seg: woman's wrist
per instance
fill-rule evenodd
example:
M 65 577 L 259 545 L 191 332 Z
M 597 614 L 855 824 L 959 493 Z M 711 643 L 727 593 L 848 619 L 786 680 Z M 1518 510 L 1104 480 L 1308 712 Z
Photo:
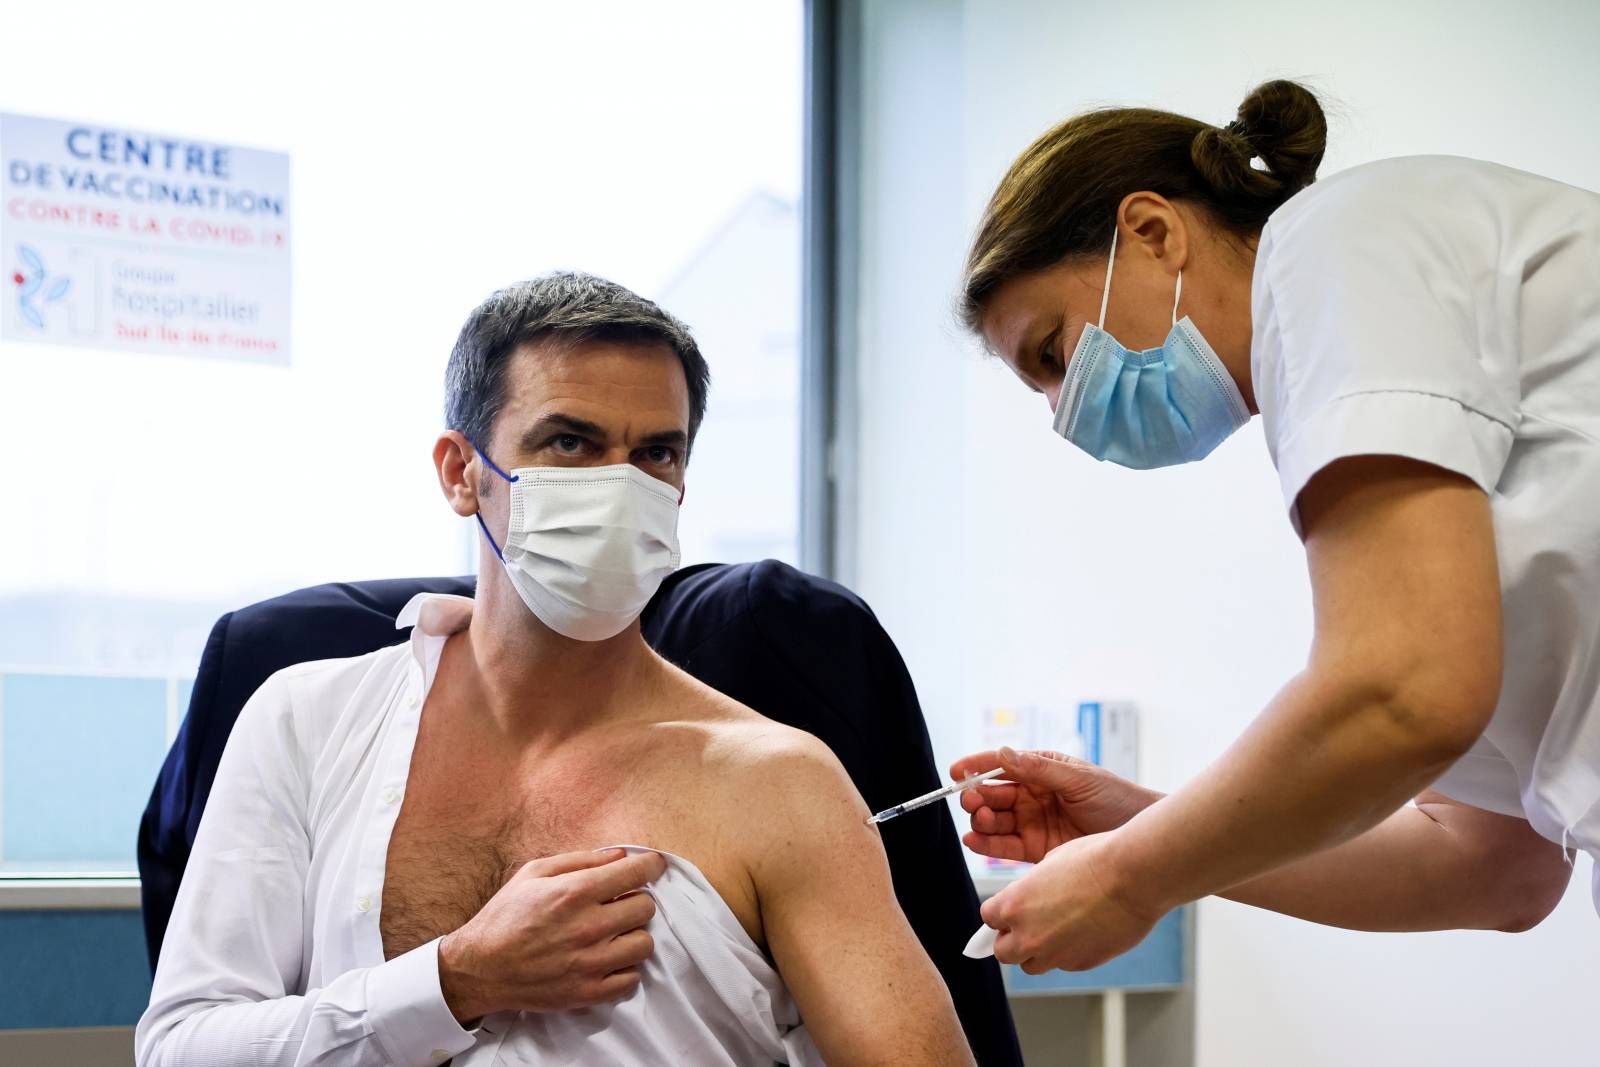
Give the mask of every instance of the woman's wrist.
M 1123 824 L 1124 825 L 1160 801 L 1166 798 L 1167 794 L 1145 787 L 1139 786 L 1132 802 L 1133 806 L 1128 817 Z
M 1175 869 L 1172 851 L 1161 846 L 1161 834 L 1152 832 L 1145 814 L 1154 804 L 1150 805 L 1118 829 L 1107 834 L 1101 873 L 1104 892 L 1137 914 L 1159 916 L 1209 894 L 1186 889 L 1184 874 L 1193 874 Z

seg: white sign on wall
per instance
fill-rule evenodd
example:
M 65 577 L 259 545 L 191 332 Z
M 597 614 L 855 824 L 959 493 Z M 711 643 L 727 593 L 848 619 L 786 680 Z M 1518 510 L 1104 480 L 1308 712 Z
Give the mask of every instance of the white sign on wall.
M 0 304 L 0 339 L 191 355 L 278 364 L 289 363 L 290 313 L 289 155 L 120 128 L 0 113 L 0 262 L 4 268 L 4 300 Z

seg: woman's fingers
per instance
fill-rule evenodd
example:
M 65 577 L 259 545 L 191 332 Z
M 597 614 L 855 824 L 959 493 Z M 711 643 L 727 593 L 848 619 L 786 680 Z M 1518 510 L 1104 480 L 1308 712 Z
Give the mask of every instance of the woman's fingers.
M 1082 776 L 1094 766 L 1057 752 L 1043 751 L 1015 751 L 1004 747 L 999 751 L 1006 778 L 1036 790 L 1049 792 L 1068 788 L 1082 781 Z
M 960 795 L 962 808 L 970 813 L 986 806 L 998 810 L 1008 810 L 1014 807 L 1019 793 L 1019 787 L 1011 784 L 986 784 L 963 791 Z
M 1021 839 L 1014 835 L 993 835 L 970 831 L 962 836 L 963 844 L 970 850 L 978 854 L 998 859 L 1018 861 L 1024 860 L 1024 849 Z
M 1002 765 L 997 751 L 990 750 L 963 757 L 951 765 L 950 772 L 952 780 L 957 781 L 992 770 Z
M 1024 960 L 1020 944 L 1020 938 L 1012 931 L 1008 929 L 1000 932 L 995 943 L 995 959 L 1002 963 L 1022 964 Z
M 970 822 L 973 830 L 987 835 L 1012 835 L 1017 833 L 1018 823 L 1015 814 L 1009 811 L 998 811 L 985 807 L 973 812 Z
M 1053 750 L 1017 750 L 1004 746 L 998 749 L 977 753 L 956 761 L 950 768 L 952 779 L 958 780 L 999 767 L 1007 781 L 1039 789 L 1056 789 L 1072 783 L 1085 766 L 1082 761 Z M 978 789 L 1007 788 L 1003 785 L 983 785 Z

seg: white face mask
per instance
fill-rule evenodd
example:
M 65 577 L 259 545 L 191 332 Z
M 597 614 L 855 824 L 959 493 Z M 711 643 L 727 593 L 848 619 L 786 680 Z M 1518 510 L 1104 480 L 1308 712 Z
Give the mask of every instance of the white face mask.
M 480 450 L 487 465 L 509 483 L 510 515 L 504 547 L 496 545 L 479 513 L 478 520 L 521 598 L 533 614 L 554 631 L 575 640 L 596 641 L 614 637 L 635 620 L 680 559 L 677 532 L 680 492 L 629 464 L 595 467 L 527 467 L 505 473 Z

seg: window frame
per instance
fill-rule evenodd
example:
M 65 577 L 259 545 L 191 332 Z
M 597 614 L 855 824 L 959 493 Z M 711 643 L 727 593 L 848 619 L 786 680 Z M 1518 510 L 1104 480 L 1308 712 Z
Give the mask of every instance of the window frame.
M 805 0 L 802 188 L 801 388 L 800 557 L 805 570 L 849 585 L 855 571 L 849 536 L 854 520 L 856 422 L 853 383 L 856 352 L 853 324 L 856 320 L 857 266 L 854 252 L 859 225 L 860 14 L 858 6 L 843 0 Z
M 849 553 L 841 551 L 840 530 L 847 530 L 851 490 L 851 391 L 839 385 L 851 377 L 840 369 L 853 365 L 854 347 L 846 324 L 854 322 L 854 261 L 845 251 L 854 247 L 855 215 L 856 120 L 858 12 L 845 0 L 804 0 L 802 127 L 799 443 L 799 554 L 804 570 L 836 580 L 849 581 Z M 0 872 L 0 910 L 124 909 L 140 907 L 140 881 L 136 872 Z

